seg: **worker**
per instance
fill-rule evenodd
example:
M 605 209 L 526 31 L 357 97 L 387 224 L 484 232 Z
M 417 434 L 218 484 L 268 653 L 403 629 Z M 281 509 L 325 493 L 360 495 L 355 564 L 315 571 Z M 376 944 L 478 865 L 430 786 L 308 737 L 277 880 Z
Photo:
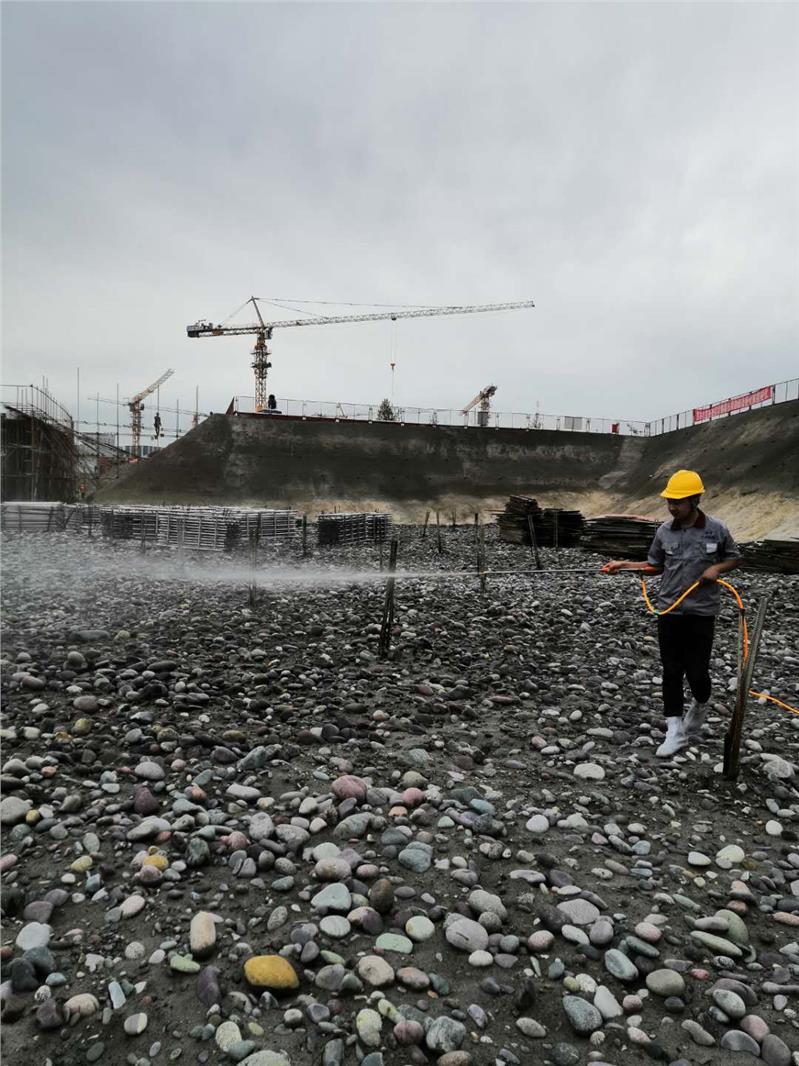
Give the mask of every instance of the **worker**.
M 713 643 L 715 619 L 720 609 L 720 589 L 716 580 L 741 564 L 741 553 L 725 524 L 701 511 L 699 504 L 705 486 L 696 471 L 678 470 L 669 480 L 661 496 L 666 499 L 671 519 L 659 527 L 650 546 L 646 563 L 615 560 L 603 567 L 604 572 L 635 571 L 662 575 L 655 604 L 657 611 L 665 611 L 695 581 L 701 584 L 674 611 L 658 616 L 658 638 L 662 667 L 662 688 L 666 730 L 665 740 L 656 750 L 656 756 L 670 757 L 699 738 L 707 712 L 711 689 L 709 666 Z M 684 717 L 684 681 L 686 677 L 694 700 Z

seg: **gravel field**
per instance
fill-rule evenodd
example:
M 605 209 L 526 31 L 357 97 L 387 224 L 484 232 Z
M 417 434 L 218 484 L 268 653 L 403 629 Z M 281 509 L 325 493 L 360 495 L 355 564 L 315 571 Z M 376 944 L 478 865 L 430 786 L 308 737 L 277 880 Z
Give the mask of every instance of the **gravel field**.
M 4 537 L 2 771 L 2 1043 L 9 1062 L 59 1066 L 242 1062 L 249 1066 L 586 1063 L 799 1064 L 799 716 L 750 700 L 739 781 L 721 778 L 722 740 L 731 712 L 736 671 L 737 610 L 726 595 L 713 657 L 713 709 L 701 743 L 665 762 L 653 756 L 662 734 L 657 636 L 634 577 L 598 575 L 603 559 L 574 550 L 542 552 L 548 567 L 585 567 L 585 574 L 491 577 L 484 595 L 475 576 L 400 577 L 391 655 L 377 655 L 385 583 L 375 546 L 320 550 L 286 546 L 261 553 L 256 604 L 249 606 L 247 557 L 203 559 L 67 534 Z M 799 579 L 742 572 L 731 575 L 752 612 L 763 590 L 773 594 L 753 687 L 799 707 Z M 473 530 L 444 530 L 444 554 L 437 553 L 435 532 L 402 526 L 398 568 L 411 574 L 476 570 Z M 499 544 L 492 528 L 486 536 L 489 567 L 519 570 L 530 565 L 528 550 Z

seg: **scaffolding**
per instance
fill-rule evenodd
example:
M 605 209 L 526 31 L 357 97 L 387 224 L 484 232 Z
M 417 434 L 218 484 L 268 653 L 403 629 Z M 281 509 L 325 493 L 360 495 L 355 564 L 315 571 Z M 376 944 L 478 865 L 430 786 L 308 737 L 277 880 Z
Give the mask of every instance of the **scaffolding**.
M 73 420 L 68 411 L 58 403 L 44 386 L 0 386 L 2 438 L 2 496 L 5 500 L 28 501 L 71 501 L 75 499 L 77 478 L 77 455 Z

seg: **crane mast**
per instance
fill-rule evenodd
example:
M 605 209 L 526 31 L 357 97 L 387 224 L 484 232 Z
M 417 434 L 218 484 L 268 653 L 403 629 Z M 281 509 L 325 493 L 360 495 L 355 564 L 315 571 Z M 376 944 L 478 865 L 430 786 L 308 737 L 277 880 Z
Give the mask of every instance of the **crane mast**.
M 331 316 L 320 315 L 305 319 L 293 319 L 268 322 L 262 318 L 257 298 L 253 296 L 246 303 L 252 303 L 258 322 L 245 325 L 231 326 L 221 324 L 215 325 L 209 321 L 201 320 L 187 327 L 187 337 L 194 338 L 218 336 L 255 335 L 256 339 L 252 352 L 252 366 L 255 378 L 255 412 L 261 412 L 266 408 L 267 396 L 267 374 L 270 367 L 268 341 L 272 339 L 273 330 L 278 329 L 348 323 L 460 315 L 531 308 L 535 306 L 532 300 L 476 305 L 449 305 L 437 307 L 422 307 L 404 310 Z
M 132 437 L 132 456 L 140 459 L 141 441 L 142 415 L 143 406 L 141 402 L 144 398 L 154 392 L 170 377 L 174 374 L 174 369 L 168 369 L 154 382 L 131 399 L 128 404 L 131 415 Z

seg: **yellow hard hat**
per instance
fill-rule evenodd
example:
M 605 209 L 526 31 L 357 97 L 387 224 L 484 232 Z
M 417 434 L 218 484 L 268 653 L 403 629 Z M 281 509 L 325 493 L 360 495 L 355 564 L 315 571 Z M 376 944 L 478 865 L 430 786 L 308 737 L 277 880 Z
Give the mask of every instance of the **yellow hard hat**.
M 670 477 L 665 489 L 660 495 L 667 499 L 684 499 L 696 495 L 702 494 L 705 490 L 703 483 L 699 474 L 694 471 L 686 470 L 679 470 Z

